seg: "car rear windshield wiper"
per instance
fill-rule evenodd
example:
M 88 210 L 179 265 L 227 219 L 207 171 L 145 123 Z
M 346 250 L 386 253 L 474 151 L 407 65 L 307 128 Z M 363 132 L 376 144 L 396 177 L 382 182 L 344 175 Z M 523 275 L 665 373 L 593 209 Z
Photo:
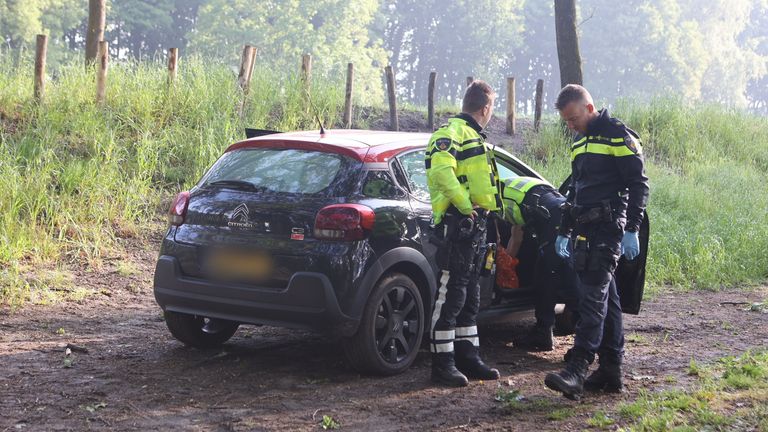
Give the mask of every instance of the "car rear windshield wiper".
M 258 186 L 250 182 L 242 180 L 237 180 L 231 179 L 229 180 L 220 180 L 212 182 L 206 183 L 206 186 L 222 186 L 230 188 L 239 189 L 261 192 L 265 192 L 270 190 L 269 188 L 262 186 Z

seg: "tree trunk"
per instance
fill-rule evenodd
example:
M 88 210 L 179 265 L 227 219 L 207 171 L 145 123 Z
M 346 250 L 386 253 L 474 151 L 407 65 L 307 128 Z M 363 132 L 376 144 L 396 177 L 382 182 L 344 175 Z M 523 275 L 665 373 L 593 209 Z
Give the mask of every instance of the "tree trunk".
M 556 37 L 561 83 L 561 87 L 571 84 L 583 85 L 582 63 L 579 49 L 578 36 L 576 28 L 576 15 L 575 0 L 555 0 Z
M 89 0 L 89 11 L 88 26 L 86 36 L 86 66 L 92 65 L 95 61 L 98 54 L 99 45 L 99 41 L 103 40 L 104 36 L 106 13 L 105 0 Z

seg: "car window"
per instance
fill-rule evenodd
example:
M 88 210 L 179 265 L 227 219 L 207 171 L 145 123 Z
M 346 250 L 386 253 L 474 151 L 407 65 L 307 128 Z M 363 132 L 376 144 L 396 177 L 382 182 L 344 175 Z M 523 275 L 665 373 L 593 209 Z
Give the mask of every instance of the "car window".
M 521 173 L 517 172 L 512 165 L 509 164 L 505 161 L 499 158 L 496 158 L 497 166 L 499 174 L 499 178 L 505 180 L 518 177 L 522 175 Z
M 404 170 L 407 177 L 408 185 L 415 198 L 424 201 L 429 201 L 430 197 L 427 182 L 427 178 L 423 151 L 420 150 L 407 153 L 397 157 Z
M 362 190 L 363 195 L 370 198 L 391 199 L 396 198 L 400 196 L 404 197 L 406 195 L 398 189 L 388 171 L 369 171 L 364 180 Z
M 213 166 L 201 181 L 200 185 L 204 187 L 216 183 L 248 182 L 254 189 L 274 192 L 304 194 L 344 194 L 354 177 L 359 179 L 359 164 L 342 155 L 330 153 L 293 149 L 248 148 L 225 153 Z

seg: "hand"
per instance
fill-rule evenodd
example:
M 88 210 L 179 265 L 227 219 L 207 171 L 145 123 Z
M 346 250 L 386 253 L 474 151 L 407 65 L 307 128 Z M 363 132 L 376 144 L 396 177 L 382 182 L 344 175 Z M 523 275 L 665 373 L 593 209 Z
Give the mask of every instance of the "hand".
M 555 250 L 557 254 L 562 258 L 566 259 L 570 257 L 570 253 L 568 249 L 569 243 L 569 238 L 562 235 L 558 235 L 555 241 Z
M 469 216 L 474 220 L 476 219 L 478 215 L 476 211 L 474 210 L 473 209 Z
M 630 261 L 637 257 L 639 253 L 639 237 L 637 232 L 625 231 L 621 242 L 621 246 L 622 254 Z

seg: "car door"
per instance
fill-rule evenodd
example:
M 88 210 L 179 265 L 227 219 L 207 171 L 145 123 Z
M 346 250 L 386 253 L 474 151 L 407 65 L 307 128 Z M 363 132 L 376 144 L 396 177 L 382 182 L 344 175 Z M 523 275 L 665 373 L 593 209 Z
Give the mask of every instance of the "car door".
M 622 256 L 619 261 L 618 266 L 615 272 L 615 278 L 620 299 L 622 311 L 629 314 L 638 314 L 640 309 L 644 290 L 649 239 L 650 227 L 648 215 L 644 211 L 644 217 L 639 231 L 640 249 L 639 255 L 633 261 L 628 261 Z M 563 195 L 568 196 L 568 189 L 571 179 L 570 174 L 560 187 L 559 190 Z

